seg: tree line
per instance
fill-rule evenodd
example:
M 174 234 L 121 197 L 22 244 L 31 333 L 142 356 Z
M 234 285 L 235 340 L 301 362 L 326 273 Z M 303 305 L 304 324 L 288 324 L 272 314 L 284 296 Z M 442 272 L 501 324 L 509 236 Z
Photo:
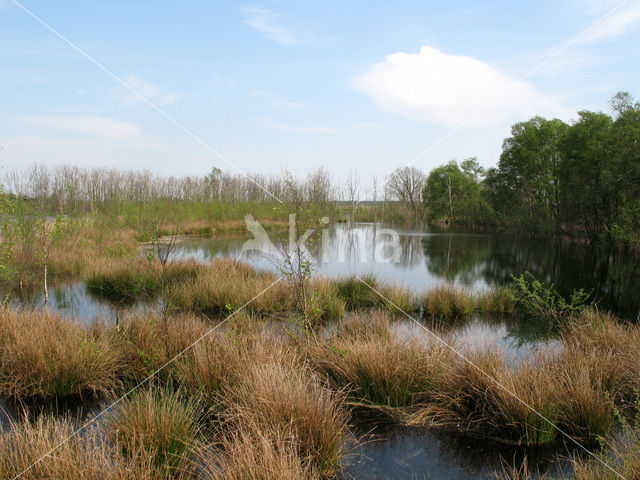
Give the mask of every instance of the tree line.
M 595 240 L 604 238 L 625 243 L 638 243 L 640 239 L 640 105 L 628 93 L 620 92 L 611 99 L 612 114 L 582 110 L 575 121 L 566 123 L 558 119 L 549 120 L 538 116 L 512 126 L 510 136 L 504 140 L 498 166 L 484 170 L 474 157 L 460 162 L 452 161 L 431 171 L 424 185 L 423 200 L 430 219 L 472 226 L 484 226 L 534 234 L 560 234 L 583 237 Z

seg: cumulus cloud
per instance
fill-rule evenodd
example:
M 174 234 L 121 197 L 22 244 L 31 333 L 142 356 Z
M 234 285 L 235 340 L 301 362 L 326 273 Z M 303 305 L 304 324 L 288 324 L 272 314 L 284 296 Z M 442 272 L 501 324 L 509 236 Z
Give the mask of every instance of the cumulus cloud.
M 354 80 L 354 86 L 369 96 L 382 110 L 416 120 L 456 126 L 483 126 L 499 124 L 511 116 L 526 118 L 536 114 L 568 118 L 573 112 L 560 104 L 557 100 L 538 91 L 529 83 L 509 77 L 487 63 L 469 56 L 448 55 L 432 47 L 425 46 L 416 54 L 400 52 L 386 56 L 385 61 L 373 65 L 369 70 Z
M 298 44 L 300 40 L 296 34 L 290 29 L 282 25 L 278 16 L 266 9 L 254 7 L 244 9 L 245 17 L 245 23 L 256 30 L 260 32 L 270 39 L 284 45 L 291 46 Z
M 47 128 L 58 131 L 63 131 L 81 135 L 86 135 L 100 137 L 115 140 L 121 140 L 135 137 L 139 134 L 140 130 L 138 126 L 130 122 L 100 117 L 81 117 L 59 116 L 41 116 L 28 119 L 27 123 L 34 126 Z
M 132 74 L 125 77 L 124 82 L 149 101 L 159 106 L 165 106 L 174 103 L 179 97 L 150 82 L 143 80 L 138 75 Z M 118 100 L 126 105 L 130 105 L 143 100 L 140 97 L 123 86 L 119 86 L 114 91 L 114 95 Z

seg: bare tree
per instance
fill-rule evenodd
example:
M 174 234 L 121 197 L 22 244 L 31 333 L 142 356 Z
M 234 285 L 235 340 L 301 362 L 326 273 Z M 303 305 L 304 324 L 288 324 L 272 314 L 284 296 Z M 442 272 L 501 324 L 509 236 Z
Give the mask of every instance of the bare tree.
M 377 205 L 378 187 L 378 183 L 377 176 L 374 175 L 372 179 L 372 196 L 374 215 L 374 223 L 377 222 Z
M 350 169 L 347 176 L 346 183 L 346 188 L 347 200 L 349 201 L 351 213 L 351 218 L 353 218 L 355 214 L 358 204 L 360 200 L 360 179 L 359 175 L 356 170 L 352 170 Z
M 419 168 L 406 166 L 397 169 L 387 178 L 385 190 L 389 193 L 390 198 L 398 200 L 410 210 L 413 216 L 414 220 L 417 220 L 422 206 L 422 193 L 426 179 L 425 175 Z

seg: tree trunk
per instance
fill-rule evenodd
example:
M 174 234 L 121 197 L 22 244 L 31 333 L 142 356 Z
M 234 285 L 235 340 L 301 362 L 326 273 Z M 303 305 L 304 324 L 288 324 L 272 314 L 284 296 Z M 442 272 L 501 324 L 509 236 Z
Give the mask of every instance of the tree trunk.
M 44 267 L 43 271 L 44 275 L 44 304 L 47 305 L 48 301 L 48 293 L 47 274 L 47 260 L 45 259 L 44 263 Z

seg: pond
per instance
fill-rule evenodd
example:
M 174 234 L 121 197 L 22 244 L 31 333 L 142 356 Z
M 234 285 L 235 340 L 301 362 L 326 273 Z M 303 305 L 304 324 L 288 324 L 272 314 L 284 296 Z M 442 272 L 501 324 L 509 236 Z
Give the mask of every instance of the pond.
M 318 259 L 316 270 L 319 275 L 332 276 L 372 273 L 381 280 L 411 287 L 417 291 L 422 291 L 446 282 L 463 286 L 475 291 L 510 283 L 512 275 L 519 275 L 528 271 L 541 281 L 554 284 L 562 295 L 569 296 L 573 289 L 583 288 L 587 291 L 593 291 L 593 297 L 601 308 L 611 310 L 623 317 L 636 321 L 640 312 L 640 274 L 640 256 L 628 249 L 609 249 L 560 240 L 535 239 L 503 234 L 480 234 L 428 226 L 410 228 L 383 224 L 356 223 L 337 225 L 330 229 L 313 256 Z M 231 236 L 214 238 L 193 238 L 183 241 L 177 254 L 183 258 L 194 258 L 204 262 L 217 257 L 237 258 L 263 269 L 277 270 L 278 266 L 271 256 L 253 251 L 243 252 L 242 248 L 249 236 Z M 391 245 L 392 241 L 389 228 L 397 233 L 397 256 L 391 262 L 383 263 L 375 259 L 383 244 Z M 284 234 L 270 233 L 271 243 L 276 246 L 285 238 Z M 263 251 L 270 251 L 271 247 L 265 240 L 257 242 Z M 392 255 L 388 255 L 381 260 L 388 260 Z

